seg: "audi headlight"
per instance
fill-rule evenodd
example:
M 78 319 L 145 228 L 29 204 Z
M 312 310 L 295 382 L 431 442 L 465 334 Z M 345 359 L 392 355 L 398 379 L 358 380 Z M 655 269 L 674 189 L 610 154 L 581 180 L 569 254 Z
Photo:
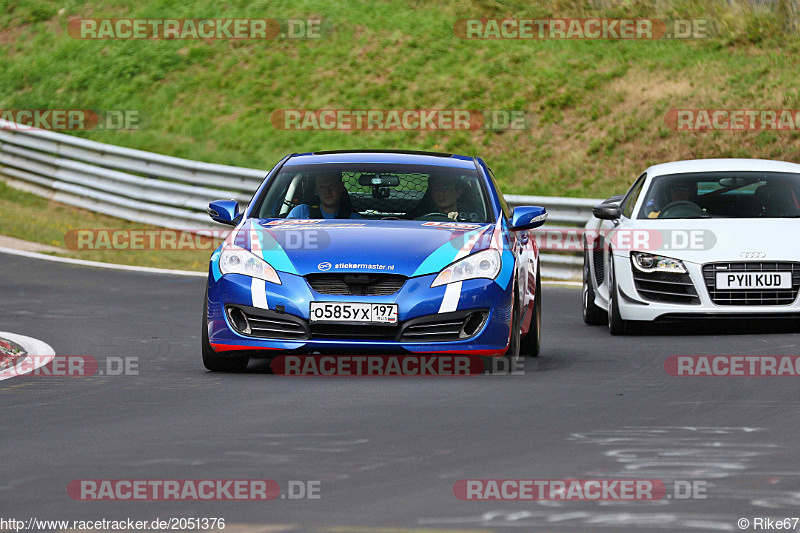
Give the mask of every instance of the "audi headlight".
M 497 250 L 491 249 L 475 253 L 453 263 L 441 271 L 432 283 L 431 287 L 447 284 L 470 279 L 482 278 L 493 279 L 498 275 L 501 267 L 501 258 L 500 254 Z
M 272 283 L 281 284 L 280 278 L 274 268 L 265 261 L 247 250 L 235 245 L 226 245 L 221 252 L 219 260 L 219 267 L 222 274 L 229 274 L 234 273 L 265 280 Z
M 682 261 L 675 259 L 643 252 L 631 252 L 632 264 L 639 270 L 646 273 L 661 272 L 683 274 L 688 272 Z

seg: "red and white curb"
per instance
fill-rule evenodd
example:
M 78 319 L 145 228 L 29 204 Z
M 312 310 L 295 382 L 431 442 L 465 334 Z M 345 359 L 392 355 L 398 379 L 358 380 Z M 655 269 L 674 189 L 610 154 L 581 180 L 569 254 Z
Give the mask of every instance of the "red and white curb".
M 26 374 L 51 362 L 55 356 L 55 350 L 44 342 L 34 338 L 7 332 L 0 331 L 0 338 L 8 340 L 22 347 L 27 356 L 31 356 L 30 361 L 28 357 L 20 357 L 14 366 L 0 371 L 0 381 Z

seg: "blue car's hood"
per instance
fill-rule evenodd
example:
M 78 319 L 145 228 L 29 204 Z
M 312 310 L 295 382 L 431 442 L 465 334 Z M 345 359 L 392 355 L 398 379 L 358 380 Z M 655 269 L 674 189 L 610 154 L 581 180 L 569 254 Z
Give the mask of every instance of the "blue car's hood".
M 451 263 L 462 249 L 473 252 L 484 248 L 490 244 L 490 238 L 476 238 L 481 235 L 491 237 L 493 224 L 450 223 L 443 222 L 349 220 L 295 220 L 251 219 L 244 224 L 235 237 L 235 243 L 261 256 L 277 270 L 300 275 L 325 272 L 370 272 L 400 274 L 408 277 L 435 273 Z

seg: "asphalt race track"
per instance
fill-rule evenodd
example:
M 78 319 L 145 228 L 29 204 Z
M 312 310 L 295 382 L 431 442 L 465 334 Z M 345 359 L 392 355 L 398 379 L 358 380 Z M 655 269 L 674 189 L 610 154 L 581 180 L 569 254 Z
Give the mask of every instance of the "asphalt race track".
M 670 355 L 800 355 L 797 322 L 661 325 L 631 337 L 611 337 L 605 328 L 585 326 L 580 317 L 580 290 L 545 286 L 543 351 L 537 362 L 529 359 L 523 376 L 483 376 L 464 378 L 293 378 L 271 375 L 263 362 L 252 362 L 246 375 L 209 374 L 201 364 L 199 338 L 204 279 L 88 268 L 0 254 L 0 330 L 42 339 L 60 355 L 93 356 L 104 369 L 108 358 L 138 358 L 138 375 L 97 375 L 89 377 L 20 376 L 1 382 L 3 421 L 0 435 L 3 457 L 0 497 L 4 517 L 72 520 L 189 517 L 224 517 L 228 532 L 274 524 L 259 531 L 388 531 L 376 528 L 519 531 L 739 531 L 739 518 L 798 516 L 800 505 L 800 377 L 670 377 L 663 363 Z M 259 502 L 128 501 L 78 502 L 67 496 L 67 484 L 75 479 L 275 479 L 283 489 L 290 480 L 320 480 L 320 499 Z M 459 501 L 452 490 L 459 479 L 658 479 L 670 488 L 675 481 L 701 481 L 707 498 L 617 502 Z

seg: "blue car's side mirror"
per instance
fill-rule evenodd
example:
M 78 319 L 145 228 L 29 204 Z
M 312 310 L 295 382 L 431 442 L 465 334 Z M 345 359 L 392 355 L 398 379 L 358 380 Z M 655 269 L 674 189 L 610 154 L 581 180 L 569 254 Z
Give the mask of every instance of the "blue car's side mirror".
M 519 206 L 513 209 L 511 225 L 511 230 L 516 231 L 532 229 L 543 225 L 547 218 L 547 213 L 545 207 L 535 206 Z
M 217 200 L 210 203 L 207 209 L 208 214 L 212 220 L 221 223 L 234 226 L 237 225 L 240 220 L 242 215 L 239 211 L 239 205 L 237 201 L 233 200 Z

